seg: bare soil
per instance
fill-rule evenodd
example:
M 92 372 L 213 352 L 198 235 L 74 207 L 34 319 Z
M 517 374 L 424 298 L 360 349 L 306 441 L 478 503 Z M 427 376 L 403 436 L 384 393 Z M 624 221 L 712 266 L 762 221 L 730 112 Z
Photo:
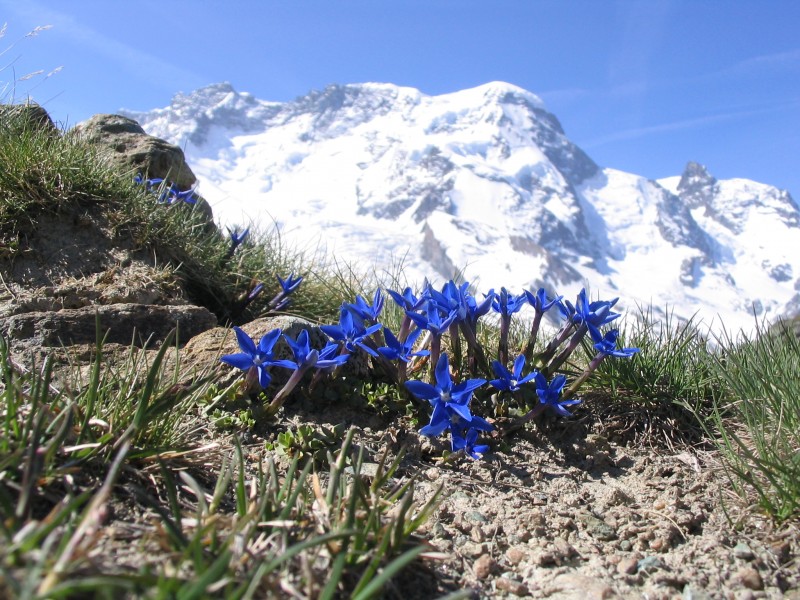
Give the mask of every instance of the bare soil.
M 431 550 L 423 562 L 402 575 L 385 592 L 385 598 L 435 598 L 455 590 L 471 589 L 475 598 L 519 597 L 565 599 L 639 598 L 654 599 L 753 598 L 800 598 L 800 537 L 797 522 L 777 526 L 733 493 L 719 456 L 708 445 L 692 444 L 674 435 L 678 426 L 664 415 L 640 413 L 640 422 L 631 421 L 632 412 L 615 419 L 605 410 L 602 420 L 590 401 L 570 420 L 546 418 L 505 439 L 493 439 L 490 450 L 480 462 L 465 458 L 449 463 L 440 461 L 447 440 L 428 440 L 400 422 L 384 422 L 380 417 L 331 405 L 325 411 L 299 403 L 287 406 L 278 429 L 303 423 L 335 425 L 341 421 L 359 427 L 357 441 L 376 462 L 384 449 L 408 449 L 396 478 L 416 477 L 420 504 L 444 485 L 443 498 L 436 514 L 419 533 Z

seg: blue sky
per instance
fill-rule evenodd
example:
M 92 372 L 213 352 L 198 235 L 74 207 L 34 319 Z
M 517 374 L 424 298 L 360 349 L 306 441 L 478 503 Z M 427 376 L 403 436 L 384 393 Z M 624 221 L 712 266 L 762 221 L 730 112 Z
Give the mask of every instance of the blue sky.
M 56 120 L 71 125 L 95 113 L 124 109 L 145 110 L 167 105 L 174 94 L 224 80 L 265 100 L 286 101 L 332 83 L 385 82 L 414 87 L 434 96 L 501 79 L 537 93 L 561 122 L 569 137 L 600 164 L 654 178 L 680 174 L 688 159 L 702 162 L 719 178 L 744 177 L 787 188 L 800 201 L 800 3 L 796 0 L 647 0 L 629 1 L 573 0 L 270 0 L 48 1 L 0 0 L 0 23 L 9 23 L 0 51 L 15 45 L 0 57 L 0 86 L 33 71 L 63 68 L 55 75 L 17 82 L 14 96 L 29 95 L 46 106 Z M 23 38 L 34 26 L 53 25 L 34 37 Z

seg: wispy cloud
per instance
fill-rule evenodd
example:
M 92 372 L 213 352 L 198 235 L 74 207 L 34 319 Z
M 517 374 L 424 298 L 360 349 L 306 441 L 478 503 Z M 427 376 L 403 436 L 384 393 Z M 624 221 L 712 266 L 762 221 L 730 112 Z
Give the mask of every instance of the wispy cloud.
M 708 115 L 692 118 L 673 121 L 666 123 L 631 128 L 580 142 L 579 145 L 584 149 L 596 148 L 607 144 L 641 138 L 683 130 L 697 129 L 723 122 L 747 118 L 768 113 L 789 109 L 796 110 L 800 105 L 800 100 L 764 108 L 728 112 L 720 114 Z
M 556 105 L 576 102 L 585 103 L 585 102 L 631 100 L 639 99 L 642 95 L 652 87 L 652 83 L 642 80 L 640 81 L 630 81 L 604 88 L 588 88 L 578 87 L 557 89 L 535 92 L 549 105 Z
M 756 56 L 744 60 L 721 72 L 724 74 L 747 74 L 755 72 L 761 73 L 766 70 L 783 69 L 796 69 L 800 68 L 800 49 L 793 49 L 788 51 Z
M 22 18 L 52 25 L 54 29 L 53 33 L 67 37 L 73 42 L 90 49 L 112 62 L 134 79 L 143 79 L 164 89 L 174 92 L 178 86 L 193 87 L 207 83 L 202 76 L 156 56 L 150 53 L 121 42 L 113 37 L 79 22 L 67 13 L 48 8 L 37 2 L 11 2 L 7 0 L 0 0 L 0 5 L 4 10 L 12 12 Z

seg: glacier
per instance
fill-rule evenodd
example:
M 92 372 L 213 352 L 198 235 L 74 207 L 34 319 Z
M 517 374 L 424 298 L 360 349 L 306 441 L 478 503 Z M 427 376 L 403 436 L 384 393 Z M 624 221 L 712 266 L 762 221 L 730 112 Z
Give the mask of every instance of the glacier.
M 224 82 L 176 96 L 168 107 L 142 112 L 122 110 L 151 133 L 183 147 L 200 184 L 198 191 L 211 205 L 216 218 L 225 226 L 255 225 L 265 231 L 276 226 L 285 240 L 297 247 L 323 251 L 357 267 L 393 274 L 399 262 L 410 282 L 441 281 L 460 273 L 482 291 L 503 286 L 515 292 L 542 287 L 570 298 L 585 286 L 595 298 L 620 296 L 628 309 L 639 305 L 687 319 L 694 316 L 713 329 L 751 330 L 756 321 L 800 314 L 800 208 L 787 191 L 745 179 L 716 180 L 703 165 L 690 161 L 682 175 L 656 180 L 598 165 L 567 136 L 561 124 L 537 95 L 508 83 L 495 82 L 445 95 L 429 96 L 415 89 L 383 83 L 332 85 L 285 103 L 263 101 Z

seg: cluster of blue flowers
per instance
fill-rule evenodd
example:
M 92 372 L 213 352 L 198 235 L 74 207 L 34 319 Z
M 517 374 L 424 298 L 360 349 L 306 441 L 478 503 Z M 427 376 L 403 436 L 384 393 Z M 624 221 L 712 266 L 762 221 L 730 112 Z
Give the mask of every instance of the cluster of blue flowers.
M 419 431 L 424 435 L 434 437 L 450 431 L 452 450 L 477 459 L 488 447 L 477 443 L 480 432 L 493 432 L 493 424 L 469 410 L 473 393 L 487 383 L 486 379 L 475 377 L 454 383 L 452 373 L 476 375 L 493 371 L 495 378 L 487 382 L 501 394 L 513 396 L 527 386 L 534 388 L 539 402 L 522 417 L 523 422 L 550 408 L 560 415 L 569 416 L 568 408 L 581 402 L 573 395 L 606 356 L 631 357 L 638 349 L 617 347 L 618 329 L 601 332 L 601 328 L 621 316 L 611 311 L 617 300 L 588 302 L 585 290 L 581 290 L 574 305 L 561 297 L 549 298 L 544 289 L 515 295 L 502 288 L 500 292 L 490 290 L 480 301 L 470 293 L 468 282 L 458 285 L 449 280 L 439 291 L 427 283 L 419 297 L 410 289 L 385 291 L 405 314 L 397 335 L 379 322 L 385 299 L 379 288 L 370 302 L 358 295 L 355 302 L 342 304 L 338 324 L 319 327 L 330 339 L 321 350 L 310 349 L 308 332 L 303 331 L 296 341 L 284 335 L 294 355 L 294 360 L 273 358 L 272 349 L 282 333 L 278 328 L 264 336 L 258 346 L 240 328 L 234 328 L 242 352 L 221 357 L 223 362 L 247 371 L 250 380 L 265 389 L 271 380 L 266 369 L 273 366 L 293 369 L 294 373 L 270 403 L 268 413 L 275 414 L 308 369 L 317 368 L 316 377 L 336 371 L 353 353 L 364 352 L 399 385 L 403 385 L 413 396 L 429 402 L 432 408 L 430 422 Z M 508 369 L 508 334 L 512 316 L 528 304 L 534 311 L 529 338 L 524 350 Z M 596 354 L 583 373 L 565 391 L 566 377 L 554 373 L 588 334 L 591 338 Z M 485 351 L 476 339 L 479 318 L 491 312 L 499 314 L 500 336 L 497 358 L 489 366 Z M 539 328 L 545 312 L 555 307 L 565 319 L 563 326 L 541 353 L 534 354 Z M 426 360 L 430 362 L 430 382 L 407 379 L 409 366 L 415 367 Z M 442 337 L 447 334 L 454 366 L 442 348 Z M 289 277 L 289 295 L 300 282 Z M 524 374 L 526 362 L 537 366 Z
M 153 192 L 157 197 L 158 203 L 170 204 L 182 202 L 192 205 L 196 204 L 198 197 L 195 193 L 193 188 L 183 191 L 179 190 L 172 182 L 168 182 L 162 178 L 151 178 L 145 179 L 141 174 L 137 174 L 134 178 L 134 183 L 144 185 L 147 191 Z

